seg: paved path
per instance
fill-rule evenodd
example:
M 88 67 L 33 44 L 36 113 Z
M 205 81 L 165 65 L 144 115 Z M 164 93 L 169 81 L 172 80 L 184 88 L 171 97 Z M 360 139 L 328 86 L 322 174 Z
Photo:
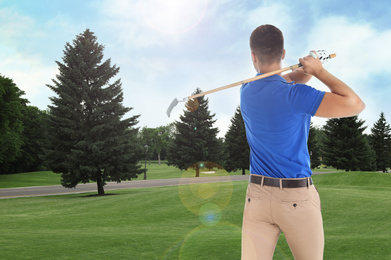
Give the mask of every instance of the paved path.
M 226 176 L 190 178 L 159 179 L 157 180 L 144 180 L 124 181 L 120 183 L 112 182 L 107 183 L 104 188 L 106 192 L 111 190 L 156 187 L 170 186 L 199 183 L 218 182 L 239 181 L 248 180 L 250 175 L 233 175 L 231 176 Z M 68 189 L 60 185 L 28 187 L 14 188 L 0 189 L 0 199 L 11 198 L 25 197 L 42 196 L 57 195 L 92 192 L 97 192 L 96 183 L 90 183 L 86 184 L 78 184 L 76 188 Z M 336 171 L 332 171 L 328 172 L 315 172 L 314 175 L 319 174 L 331 173 Z
M 156 180 L 146 180 L 124 181 L 120 183 L 112 182 L 107 183 L 104 188 L 106 192 L 111 190 L 141 188 L 154 187 L 171 186 L 197 183 L 220 182 L 247 180 L 249 179 L 249 175 L 235 175 L 231 176 L 188 178 L 162 179 Z M 87 184 L 78 184 L 76 188 L 68 189 L 60 185 L 28 187 L 14 188 L 0 189 L 0 199 L 24 197 L 57 195 L 80 193 L 97 192 L 97 188 L 96 183 L 89 183 Z

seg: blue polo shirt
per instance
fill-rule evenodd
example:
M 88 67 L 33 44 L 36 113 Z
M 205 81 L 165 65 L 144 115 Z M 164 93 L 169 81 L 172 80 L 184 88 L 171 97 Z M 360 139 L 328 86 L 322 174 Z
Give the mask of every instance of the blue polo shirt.
M 250 148 L 250 173 L 257 174 L 277 178 L 302 178 L 311 176 L 310 159 L 307 146 L 307 143 L 311 118 L 316 112 L 323 98 L 325 92 L 317 90 L 305 84 L 296 84 L 288 83 L 285 79 L 278 75 L 274 75 L 269 77 L 248 83 L 244 84 L 241 88 L 240 105 L 243 118 L 245 125 L 247 138 Z

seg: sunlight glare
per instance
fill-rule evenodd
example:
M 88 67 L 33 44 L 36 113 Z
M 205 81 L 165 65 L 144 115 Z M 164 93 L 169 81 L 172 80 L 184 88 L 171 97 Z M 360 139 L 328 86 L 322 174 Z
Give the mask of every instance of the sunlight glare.
M 204 17 L 207 5 L 207 0 L 163 0 L 165 1 L 157 0 L 141 0 L 141 9 L 146 23 L 153 28 L 163 33 L 174 34 L 184 33 L 192 29 L 198 25 Z

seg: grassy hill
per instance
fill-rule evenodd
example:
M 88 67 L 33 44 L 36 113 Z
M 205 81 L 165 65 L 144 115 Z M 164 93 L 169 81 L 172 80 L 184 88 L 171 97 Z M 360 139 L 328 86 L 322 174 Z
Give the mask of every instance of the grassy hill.
M 154 188 L 111 191 L 114 195 L 102 197 L 93 196 L 86 194 L 10 199 L 0 200 L 0 242 L 1 246 L 0 259 L 198 259 L 240 259 L 240 247 L 242 214 L 247 183 L 242 181 L 232 183 L 200 184 Z M 325 259 L 390 259 L 391 229 L 391 174 L 356 172 L 358 173 L 334 173 L 314 176 L 314 181 L 321 195 L 325 234 Z M 289 249 L 282 234 L 276 250 L 275 259 L 292 259 Z M 195 213 L 198 209 L 202 216 Z

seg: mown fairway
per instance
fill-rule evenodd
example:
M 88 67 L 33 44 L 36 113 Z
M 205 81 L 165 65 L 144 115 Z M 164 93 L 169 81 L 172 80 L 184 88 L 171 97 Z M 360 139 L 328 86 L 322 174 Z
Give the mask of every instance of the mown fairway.
M 50 171 L 43 171 L 39 172 L 34 172 L 14 174 L 10 174 L 0 175 L 0 188 L 6 188 L 25 187 L 34 186 L 57 185 L 61 185 L 61 175 L 54 173 Z M 182 171 L 172 166 L 168 166 L 165 162 L 159 165 L 156 161 L 152 161 L 151 165 L 147 162 L 147 180 L 159 179 L 180 178 L 184 175 L 188 176 L 188 173 L 186 171 Z M 232 175 L 240 175 L 241 171 L 234 172 L 228 173 L 223 170 L 219 170 L 224 172 L 225 175 L 231 174 Z M 132 181 L 143 180 L 145 174 L 141 173 L 136 179 L 132 179 Z M 200 177 L 214 176 L 210 174 L 205 174 L 201 170 Z M 146 164 L 142 164 L 140 168 L 144 170 Z
M 171 187 L 110 191 L 113 195 L 98 197 L 84 194 L 0 200 L 0 259 L 240 259 L 240 231 L 244 199 L 247 183 L 242 181 L 232 183 L 202 184 Z M 391 259 L 391 220 L 391 175 L 378 173 L 334 173 L 314 176 L 314 181 L 318 188 L 321 196 L 326 242 L 324 259 Z M 292 259 L 289 249 L 282 235 L 279 242 L 274 259 Z M 198 215 L 192 212 L 196 211 L 212 213 Z M 215 206 L 224 208 L 221 212 Z

